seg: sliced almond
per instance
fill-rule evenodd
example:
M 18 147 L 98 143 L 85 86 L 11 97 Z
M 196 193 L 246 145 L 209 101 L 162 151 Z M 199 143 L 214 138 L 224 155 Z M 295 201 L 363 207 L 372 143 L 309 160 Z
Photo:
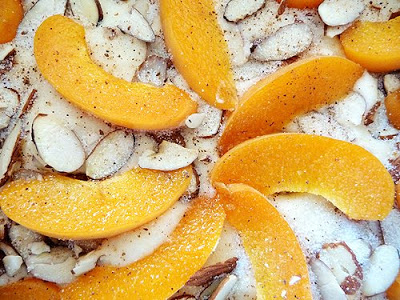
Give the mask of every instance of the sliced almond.
M 323 300 L 347 300 L 346 296 L 344 292 L 337 282 L 335 277 L 329 267 L 325 265 L 322 261 L 318 259 L 313 259 L 310 264 L 313 271 L 317 278 L 317 284 Z
M 282 27 L 271 36 L 257 44 L 252 55 L 256 59 L 262 61 L 268 61 L 285 60 L 301 53 L 310 46 L 313 38 L 313 34 L 309 26 L 304 23 L 294 23 Z
M 181 220 L 188 207 L 188 205 L 178 201 L 166 212 L 151 222 L 129 232 L 105 240 L 101 246 L 95 251 L 97 256 L 100 257 L 99 264 L 102 265 L 111 265 L 121 267 L 131 264 L 154 252 L 159 246 L 168 240 L 168 236 L 172 233 Z
M 72 270 L 76 264 L 76 260 L 73 256 L 72 251 L 66 248 L 62 247 L 52 248 L 50 253 L 43 253 L 37 256 L 36 255 L 32 255 L 26 258 L 25 260 L 28 270 L 34 277 L 59 284 L 66 284 L 72 282 L 76 277 L 72 274 Z
M 365 296 L 371 296 L 379 294 L 385 292 L 389 288 L 396 278 L 399 271 L 400 265 L 399 257 L 397 249 L 391 246 L 386 245 L 382 245 L 375 249 L 370 259 L 370 266 L 366 274 L 365 278 L 363 282 L 363 292 Z
M 14 60 L 16 53 L 15 49 L 13 47 L 9 46 L 10 47 L 6 47 L 1 51 L 0 52 L 0 76 L 10 71 L 14 64 Z
M 185 120 L 185 124 L 187 127 L 192 129 L 197 128 L 201 125 L 206 116 L 206 114 L 202 113 L 196 113 L 191 115 Z
M 318 6 L 318 11 L 320 16 L 324 23 L 330 26 L 335 26 L 344 25 L 352 22 L 359 17 L 365 8 L 365 6 L 362 0 L 350 0 L 352 1 L 344 0 L 326 0 Z
M 0 88 L 0 129 L 6 128 L 9 124 L 16 111 L 20 101 L 20 97 L 17 91 L 10 89 L 4 88 Z
M 34 242 L 29 244 L 28 246 L 30 253 L 35 255 L 39 255 L 43 253 L 49 253 L 51 250 L 50 246 L 48 246 L 44 241 L 40 241 L 38 242 Z
M 384 87 L 387 93 L 390 93 L 400 89 L 400 77 L 395 75 L 396 74 L 388 74 L 384 76 L 384 81 L 383 79 L 384 85 Z
M 163 86 L 167 78 L 167 61 L 166 59 L 156 55 L 150 55 L 146 60 L 140 67 L 138 71 L 136 76 L 139 81 L 146 83 L 153 84 L 157 86 Z
M 15 255 L 7 255 L 2 259 L 6 272 L 8 276 L 14 276 L 20 269 L 23 263 L 23 260 L 21 256 Z
M 325 33 L 325 35 L 331 38 L 332 38 L 341 34 L 342 33 L 351 26 L 351 22 L 350 24 L 348 24 L 337 26 L 327 26 Z
M 100 2 L 97 0 L 69 0 L 69 4 L 74 15 L 80 19 L 84 18 L 94 25 L 101 21 L 102 17 L 102 11 Z
M 335 115 L 335 119 L 341 124 L 345 126 L 345 125 L 350 124 L 358 126 L 363 122 L 363 118 L 367 107 L 365 99 L 361 95 L 357 93 L 353 92 L 344 99 L 332 107 Z
M 99 26 L 100 27 L 86 28 L 85 33 L 87 43 L 91 52 L 91 58 L 106 71 L 117 77 L 131 82 L 140 65 L 145 61 L 147 49 L 146 43 L 122 32 L 117 28 L 112 29 Z
M 366 110 L 368 111 L 371 110 L 378 100 L 378 83 L 377 79 L 372 76 L 366 71 L 364 73 L 356 83 L 354 87 L 354 91 L 357 92 L 365 99 L 367 106 Z
M 39 154 L 44 162 L 56 170 L 62 172 L 73 172 L 80 168 L 83 164 L 85 160 L 85 152 L 81 143 L 73 131 L 67 128 L 55 118 L 45 115 L 38 115 L 33 122 L 32 129 L 33 140 L 37 148 Z
M 158 154 L 154 151 L 150 150 L 146 150 L 139 158 L 138 163 L 141 168 L 151 169 L 165 171 L 170 171 L 179 169 L 187 166 L 194 162 L 194 161 L 198 156 L 198 150 L 185 148 L 176 144 L 164 141 L 160 144 Z
M 0 157 L 0 185 L 4 184 L 8 178 L 10 174 L 9 173 L 14 162 L 13 158 L 18 148 L 18 145 L 21 132 L 21 123 L 19 120 L 15 125 L 6 139 L 1 150 Z
M 227 5 L 225 11 L 224 16 L 226 20 L 233 22 L 237 22 L 247 17 L 248 16 L 252 15 L 262 8 L 265 4 L 265 0 L 253 0 L 249 1 L 237 0 L 231 0 Z
M 75 266 L 72 270 L 72 271 L 75 276 L 79 276 L 86 273 L 91 270 L 95 268 L 100 255 L 101 254 L 95 251 L 93 251 L 79 258 Z
M 238 277 L 232 274 L 230 275 L 229 275 L 221 281 L 217 288 L 212 295 L 211 294 L 210 300 L 223 300 L 227 299 L 231 291 L 235 285 L 238 280 Z
M 351 249 L 355 255 L 358 262 L 362 265 L 366 265 L 369 261 L 369 259 L 372 253 L 371 245 L 366 242 L 366 241 L 362 239 L 358 239 L 353 241 L 347 243 L 347 244 Z
M 127 4 L 123 3 L 116 3 L 113 1 L 106 0 L 108 1 L 102 1 L 102 6 L 104 10 L 104 17 L 102 23 L 103 26 L 113 28 L 118 28 L 127 34 L 146 42 L 153 42 L 155 39 L 155 35 L 152 28 L 149 23 L 146 19 L 137 9 L 133 8 L 127 11 Z
M 214 107 L 207 104 L 203 104 L 199 109 L 199 113 L 201 113 L 205 114 L 205 117 L 202 122 L 200 126 L 198 126 L 195 130 L 195 135 L 199 137 L 211 137 L 217 134 L 221 126 L 223 113 L 222 112 L 222 111 Z
M 355 255 L 349 247 L 343 242 L 339 243 L 325 244 L 322 250 L 318 253 L 317 258 L 323 262 L 327 266 L 328 266 L 334 275 L 338 283 L 343 290 L 347 295 L 354 295 L 359 293 L 363 277 L 362 268 L 357 260 Z
M 95 148 L 86 161 L 86 175 L 93 179 L 99 179 L 107 177 L 115 173 L 125 165 L 133 153 L 135 140 L 133 134 L 121 130 L 117 130 L 104 137 Z

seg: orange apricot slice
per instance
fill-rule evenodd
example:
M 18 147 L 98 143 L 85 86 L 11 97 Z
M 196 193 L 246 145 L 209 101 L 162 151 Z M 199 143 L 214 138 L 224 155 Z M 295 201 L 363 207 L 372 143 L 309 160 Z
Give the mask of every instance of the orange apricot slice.
M 396 129 L 400 129 L 400 90 L 391 93 L 386 97 L 385 102 L 386 109 L 387 113 L 387 116 L 390 122 Z
M 262 135 L 279 132 L 296 116 L 339 100 L 349 92 L 358 78 L 362 75 L 363 71 L 360 66 L 342 57 L 314 57 L 297 62 L 283 68 L 277 72 L 260 81 L 248 90 L 243 96 L 237 109 L 228 120 L 226 127 L 219 142 L 220 149 L 223 154 L 233 147 L 248 139 Z
M 354 144 L 325 137 L 302 134 L 276 134 L 252 139 L 234 148 L 223 156 L 216 164 L 211 175 L 211 180 L 214 185 L 220 182 L 226 184 L 241 183 L 249 185 L 266 195 L 282 192 L 307 192 L 325 197 L 350 218 L 358 220 L 382 220 L 388 215 L 392 208 L 394 201 L 394 184 L 390 175 L 386 169 L 378 159 L 366 150 Z
M 35 180 L 27 181 L 22 179 L 11 182 L 4 187 L 0 194 L 0 202 L 2 210 L 12 220 L 30 229 L 51 237 L 63 239 L 86 239 L 108 237 L 130 230 L 150 221 L 160 215 L 173 205 L 186 190 L 189 185 L 192 174 L 191 167 L 171 172 L 155 171 L 135 168 L 122 174 L 103 181 L 83 181 L 58 175 L 45 175 L 42 180 Z
M 115 124 L 133 129 L 150 130 L 166 129 L 179 126 L 186 117 L 196 111 L 196 103 L 190 98 L 188 94 L 174 86 L 168 84 L 161 88 L 142 83 L 133 83 L 117 78 L 106 72 L 92 61 L 86 44 L 84 27 L 61 15 L 57 15 L 48 18 L 40 25 L 35 35 L 34 44 L 34 52 L 37 64 L 44 77 L 53 85 L 55 89 L 69 101 L 86 111 L 100 118 Z
M 169 241 L 163 244 L 151 255 L 126 267 L 121 268 L 111 267 L 98 267 L 81 277 L 65 288 L 62 292 L 63 299 L 166 299 L 170 297 L 188 281 L 190 277 L 202 267 L 217 244 L 223 227 L 225 216 L 223 208 L 216 200 L 203 199 L 199 198 L 192 205 L 170 237 Z
M 294 233 L 288 224 L 275 208 L 261 193 L 244 184 L 233 184 L 231 185 L 217 187 L 220 198 L 225 208 L 228 222 L 237 229 L 242 240 L 246 252 L 249 257 L 255 275 L 257 295 L 257 299 L 278 299 L 285 295 L 287 299 L 312 299 L 307 265 L 305 257 Z
M 218 23 L 213 0 L 196 1 L 188 0 L 160 0 L 160 12 L 162 25 L 166 44 L 172 54 L 174 64 L 192 89 L 210 104 L 220 109 L 224 109 L 231 110 L 235 108 L 237 100 L 237 94 L 232 72 L 228 47 L 221 29 Z
M 391 286 L 387 291 L 386 296 L 387 296 L 389 300 L 396 300 L 400 299 L 400 274 L 399 274 L 394 282 Z
M 57 285 L 37 279 L 33 278 L 29 278 L 24 280 L 13 283 L 0 288 L 0 299 L 27 300 L 38 300 L 36 299 L 45 300 L 56 300 L 60 299 L 60 290 Z
M 389 72 L 400 68 L 400 16 L 391 20 L 384 22 L 378 22 L 358 21 L 351 27 L 341 34 L 340 39 L 347 57 L 352 60 L 358 63 L 370 71 L 377 72 Z
M 288 7 L 293 8 L 297 8 L 301 9 L 308 8 L 315 8 L 319 6 L 323 1 L 324 0 L 284 0 L 286 1 L 285 5 Z M 283 2 L 281 1 L 283 0 L 278 0 L 279 3 Z
M 22 5 L 20 0 L 1 0 L 0 3 L 0 44 L 6 43 L 12 41 L 16 34 L 19 25 L 23 17 L 24 13 Z

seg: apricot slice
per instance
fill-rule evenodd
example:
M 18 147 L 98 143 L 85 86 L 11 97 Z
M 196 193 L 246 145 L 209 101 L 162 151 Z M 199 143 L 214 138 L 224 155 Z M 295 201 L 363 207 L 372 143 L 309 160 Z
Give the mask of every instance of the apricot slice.
M 301 9 L 308 8 L 315 8 L 319 6 L 323 1 L 324 0 L 286 0 L 285 6 L 292 8 L 297 8 Z M 283 2 L 281 1 L 283 0 L 278 0 L 279 3 Z
M 386 97 L 385 102 L 386 109 L 387 113 L 387 116 L 390 122 L 396 129 L 400 129 L 400 90 L 391 93 Z
M 386 22 L 378 22 L 358 21 L 351 27 L 344 32 L 340 37 L 346 56 L 350 59 L 358 63 L 370 71 L 375 72 L 389 72 L 400 68 L 400 16 Z
M 254 272 L 258 299 L 281 299 L 283 291 L 288 299 L 312 299 L 306 260 L 295 235 L 286 221 L 261 193 L 244 184 L 233 184 L 224 187 L 219 186 L 218 191 L 226 212 L 228 222 L 237 229 L 242 240 L 246 252 L 249 257 Z
M 400 274 L 399 274 L 394 282 L 389 289 L 388 289 L 386 294 L 389 300 L 396 300 L 400 299 Z
M 20 0 L 1 0 L 0 3 L 0 44 L 6 43 L 12 41 L 16 34 L 19 25 L 23 17 L 24 13 L 22 5 Z
M 34 300 L 38 299 L 43 300 L 56 300 L 60 299 L 60 290 L 57 285 L 37 279 L 33 278 L 29 278 L 24 280 L 13 283 L 0 288 L 0 299 L 26 300 Z
M 307 192 L 325 197 L 350 218 L 358 220 L 382 220 L 388 215 L 392 208 L 394 201 L 394 184 L 390 175 L 386 169 L 378 159 L 366 150 L 354 144 L 325 137 L 302 134 L 275 134 L 256 138 L 243 143 L 225 154 L 216 164 L 211 175 L 211 180 L 214 185 L 220 182 L 225 184 L 240 183 L 246 184 L 266 195 L 282 192 Z
M 190 182 L 192 174 L 191 167 L 171 172 L 154 171 L 137 168 L 103 181 L 83 181 L 58 175 L 45 175 L 42 180 L 35 180 L 27 181 L 22 179 L 14 181 L 6 185 L 0 194 L 0 202 L 2 210 L 12 220 L 30 229 L 51 237 L 63 239 L 86 239 L 108 237 L 130 230 L 150 221 L 160 215 L 173 205 L 186 190 Z
M 162 25 L 166 44 L 172 54 L 174 64 L 192 89 L 210 104 L 220 109 L 224 109 L 231 110 L 235 108 L 237 100 L 237 94 L 232 72 L 228 47 L 221 29 L 219 26 L 213 0 L 196 1 L 188 0 L 160 0 L 160 12 Z
M 69 101 L 86 111 L 100 118 L 118 125 L 134 129 L 153 130 L 170 128 L 179 126 L 186 117 L 196 111 L 196 104 L 191 99 L 188 94 L 174 86 L 168 84 L 161 88 L 141 83 L 133 83 L 114 77 L 95 64 L 90 57 L 85 39 L 85 33 L 84 28 L 67 17 L 57 15 L 48 18 L 40 25 L 35 35 L 34 44 L 34 53 L 39 69 L 45 78 L 53 85 L 55 89 Z
M 339 100 L 349 92 L 358 78 L 362 75 L 363 71 L 360 66 L 342 57 L 314 57 L 297 62 L 283 68 L 277 72 L 260 81 L 248 90 L 243 96 L 237 109 L 228 120 L 227 124 L 219 143 L 221 152 L 224 153 L 233 147 L 248 139 L 258 136 L 282 131 L 285 125 L 296 116 Z
M 62 291 L 63 299 L 161 299 L 167 299 L 186 283 L 192 275 L 202 267 L 218 242 L 222 229 L 225 217 L 223 207 L 215 200 L 204 199 L 198 198 L 192 205 L 170 237 L 169 241 L 160 246 L 154 253 L 137 262 L 123 268 L 109 267 L 98 267 L 85 275 L 80 277 Z

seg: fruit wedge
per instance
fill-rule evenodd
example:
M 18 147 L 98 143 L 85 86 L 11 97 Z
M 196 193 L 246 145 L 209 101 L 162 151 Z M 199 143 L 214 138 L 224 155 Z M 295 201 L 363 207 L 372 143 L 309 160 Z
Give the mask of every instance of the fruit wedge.
M 16 34 L 19 25 L 23 17 L 24 13 L 22 5 L 20 0 L 1 0 L 0 3 L 0 44 L 6 43 L 12 41 Z
M 344 32 L 340 37 L 346 56 L 350 59 L 360 64 L 371 72 L 389 72 L 400 68 L 400 16 L 391 20 L 384 22 L 378 22 L 358 21 L 351 27 Z
M 37 279 L 33 278 L 29 278 L 0 288 L 0 299 L 3 300 L 9 299 L 16 300 L 38 300 L 36 299 L 45 300 L 56 300 L 61 299 L 60 294 L 60 290 L 58 286 L 52 283 L 47 282 Z
M 275 134 L 256 138 L 241 144 L 224 155 L 217 163 L 212 171 L 211 178 L 212 184 L 222 183 L 226 184 L 241 183 L 249 185 L 266 195 L 282 192 L 307 192 L 325 197 L 350 218 L 358 220 L 383 220 L 391 210 L 394 202 L 394 184 L 390 175 L 386 169 L 378 159 L 366 150 L 354 144 L 325 137 L 302 134 Z
M 400 274 L 399 274 L 394 282 L 388 290 L 387 292 L 387 296 L 389 300 L 396 300 L 400 299 Z
M 231 110 L 235 108 L 237 100 L 237 94 L 232 72 L 228 47 L 221 29 L 218 23 L 217 17 L 213 0 L 192 1 L 193 0 L 160 0 L 160 12 L 162 25 L 166 44 L 172 54 L 174 64 L 192 89 L 202 97 L 206 101 L 217 108 Z
M 133 83 L 114 77 L 95 64 L 91 59 L 85 39 L 85 28 L 66 17 L 57 15 L 48 18 L 40 26 L 35 34 L 34 47 L 34 52 L 37 64 L 42 74 L 54 87 L 60 93 L 69 101 L 86 111 L 100 118 L 118 125 L 134 129 L 149 130 L 167 129 L 179 126 L 188 116 L 196 111 L 196 104 L 191 99 L 188 94 L 174 86 L 168 84 L 161 88 L 141 83 Z
M 284 4 L 288 7 L 293 8 L 305 9 L 303 8 L 316 8 L 324 1 L 322 0 L 285 0 L 286 3 Z M 278 0 L 279 3 L 283 2 L 281 1 L 283 0 Z
M 286 221 L 261 193 L 244 184 L 233 184 L 225 186 L 220 185 L 217 189 L 225 209 L 228 222 L 238 230 L 246 252 L 249 257 L 254 273 L 256 281 L 257 299 L 280 299 L 283 292 L 287 299 L 312 299 L 307 265 L 305 257 L 294 233 Z
M 386 97 L 385 102 L 386 109 L 387 113 L 387 116 L 390 122 L 396 129 L 400 129 L 400 90 L 391 93 Z
M 248 90 L 243 96 L 237 109 L 228 120 L 227 124 L 219 143 L 221 152 L 224 153 L 233 147 L 248 139 L 262 135 L 279 132 L 296 116 L 339 100 L 349 92 L 358 78 L 362 75 L 363 71 L 359 65 L 341 57 L 314 57 L 297 62 L 283 68 L 277 72 L 260 81 Z
M 110 237 L 137 227 L 156 218 L 173 205 L 186 190 L 189 185 L 192 174 L 191 167 L 171 172 L 154 171 L 136 168 L 122 174 L 103 181 L 83 181 L 58 175 L 45 175 L 42 180 L 35 180 L 27 181 L 22 179 L 14 181 L 6 185 L 0 194 L 0 202 L 2 210 L 12 220 L 30 229 L 51 237 L 63 239 L 86 239 Z
M 223 207 L 215 200 L 204 199 L 198 198 L 193 204 L 177 227 L 171 235 L 169 241 L 162 245 L 151 255 L 129 266 L 121 268 L 111 267 L 98 267 L 84 276 L 80 277 L 62 291 L 63 299 L 166 299 L 172 295 L 186 283 L 193 274 L 201 268 L 216 246 L 221 233 L 225 217 Z

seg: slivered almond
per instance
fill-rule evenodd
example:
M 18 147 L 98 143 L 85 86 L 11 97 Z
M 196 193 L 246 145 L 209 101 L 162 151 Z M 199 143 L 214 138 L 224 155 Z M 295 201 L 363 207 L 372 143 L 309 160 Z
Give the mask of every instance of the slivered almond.
M 73 131 L 67 128 L 55 118 L 45 115 L 38 115 L 33 122 L 32 129 L 33 140 L 40 156 L 44 162 L 56 170 L 62 172 L 71 172 L 75 171 L 81 167 L 85 160 L 85 153 L 82 144 Z
M 310 46 L 313 38 L 313 34 L 309 26 L 304 23 L 294 23 L 282 27 L 272 35 L 266 39 L 262 41 L 256 46 L 252 55 L 256 59 L 262 61 L 268 61 L 285 60 L 301 53 Z
M 361 95 L 354 92 L 350 94 L 342 101 L 333 106 L 333 110 L 335 114 L 335 118 L 340 124 L 345 125 L 349 123 L 358 126 L 363 122 L 363 117 L 366 112 L 366 108 L 367 108 L 365 99 Z
M 318 6 L 318 11 L 320 16 L 324 23 L 330 26 L 338 26 L 347 24 L 352 22 L 359 17 L 365 8 L 365 6 L 362 0 L 350 0 L 352 1 L 344 0 L 326 0 Z
M 206 116 L 204 113 L 196 113 L 191 115 L 186 119 L 185 124 L 188 128 L 192 128 L 193 129 L 199 127 L 202 123 Z
M 133 153 L 135 140 L 133 134 L 122 130 L 118 130 L 108 134 L 108 135 L 103 138 L 95 148 L 86 161 L 86 175 L 93 179 L 99 179 L 107 177 L 115 173 L 124 166 Z
M 97 251 L 93 251 L 79 258 L 75 266 L 72 270 L 72 271 L 75 276 L 79 276 L 86 273 L 91 270 L 95 268 L 100 256 L 100 253 L 96 252 Z
M 140 167 L 142 168 L 165 171 L 170 171 L 179 169 L 187 166 L 191 164 L 198 156 L 198 150 L 185 148 L 176 144 L 164 141 L 160 144 L 158 153 L 152 150 L 146 150 L 139 158 L 138 162 Z
M 224 16 L 226 20 L 233 22 L 237 22 L 247 17 L 248 16 L 252 15 L 262 8 L 265 4 L 265 0 L 253 0 L 249 1 L 237 0 L 231 0 L 227 5 L 225 11 Z

